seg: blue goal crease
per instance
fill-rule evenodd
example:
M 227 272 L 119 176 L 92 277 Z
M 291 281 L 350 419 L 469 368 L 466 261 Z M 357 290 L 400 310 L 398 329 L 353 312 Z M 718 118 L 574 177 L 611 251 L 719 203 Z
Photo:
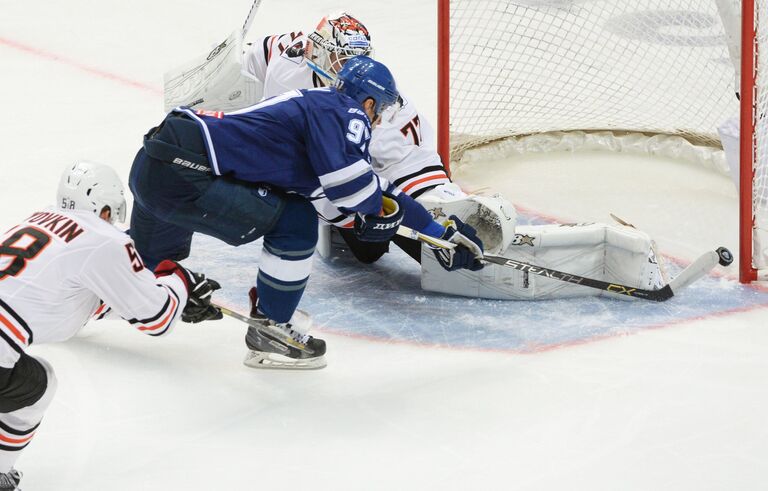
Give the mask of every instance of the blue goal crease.
M 312 315 L 315 326 L 346 334 L 421 345 L 437 345 L 457 348 L 519 352 L 537 351 L 650 329 L 704 317 L 768 306 L 768 292 L 742 285 L 735 281 L 710 275 L 694 283 L 667 302 L 625 301 L 599 297 L 591 297 L 538 301 L 509 301 L 466 298 L 423 291 L 420 287 L 420 267 L 396 246 L 373 265 L 360 264 L 350 255 L 325 260 L 316 255 L 309 284 L 299 307 Z M 238 307 L 245 313 L 249 310 L 247 292 L 255 283 L 262 241 L 235 248 L 214 239 L 196 234 L 193 243 L 193 256 L 184 263 L 189 267 L 221 282 L 224 287 L 216 295 L 226 303 Z M 674 277 L 682 268 L 673 261 L 668 261 L 669 274 Z

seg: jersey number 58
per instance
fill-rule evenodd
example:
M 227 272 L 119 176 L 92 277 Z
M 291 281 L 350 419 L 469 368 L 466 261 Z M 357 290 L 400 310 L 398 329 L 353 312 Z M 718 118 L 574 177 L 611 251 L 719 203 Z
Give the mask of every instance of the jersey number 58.
M 26 227 L 16 231 L 0 244 L 0 267 L 5 266 L 0 272 L 0 281 L 9 276 L 16 276 L 23 271 L 27 264 L 27 261 L 34 259 L 49 244 L 51 237 L 41 230 L 31 227 Z

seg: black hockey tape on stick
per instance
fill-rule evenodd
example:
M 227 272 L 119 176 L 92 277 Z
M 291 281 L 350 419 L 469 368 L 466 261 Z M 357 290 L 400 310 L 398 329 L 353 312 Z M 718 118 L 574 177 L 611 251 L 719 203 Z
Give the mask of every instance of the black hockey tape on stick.
M 585 277 L 527 263 L 499 256 L 485 255 L 481 260 L 490 263 L 510 267 L 526 273 L 545 277 L 560 281 L 597 289 L 611 293 L 628 297 L 661 302 L 672 298 L 676 292 L 705 275 L 718 263 L 723 266 L 727 266 L 732 263 L 733 257 L 730 251 L 723 246 L 714 251 L 709 251 L 705 253 L 687 267 L 668 284 L 658 290 L 648 290 Z M 428 236 L 401 225 L 398 230 L 398 235 L 421 241 L 436 247 L 455 247 L 455 244 Z

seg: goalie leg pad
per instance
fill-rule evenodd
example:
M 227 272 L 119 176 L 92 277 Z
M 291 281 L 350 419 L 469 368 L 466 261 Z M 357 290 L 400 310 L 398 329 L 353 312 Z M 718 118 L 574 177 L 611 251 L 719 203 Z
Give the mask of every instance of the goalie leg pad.
M 520 226 L 512 244 L 502 255 L 516 260 L 591 278 L 648 289 L 659 289 L 665 282 L 662 267 L 657 263 L 650 236 L 631 227 L 615 226 L 603 224 L 587 224 L 583 225 L 566 225 Z M 478 272 L 463 271 L 450 273 L 444 271 L 425 253 L 422 260 L 422 287 L 426 290 L 480 298 L 515 300 L 531 300 L 604 295 L 616 298 L 620 297 L 606 292 L 535 275 L 502 266 L 490 264 Z
M 484 250 L 491 254 L 502 254 L 513 240 L 517 216 L 514 206 L 500 195 L 489 196 L 469 195 L 465 193 L 454 183 L 447 183 L 439 186 L 420 195 L 416 200 L 427 209 L 436 221 L 442 221 L 452 215 L 456 215 L 461 221 L 473 227 L 484 244 Z

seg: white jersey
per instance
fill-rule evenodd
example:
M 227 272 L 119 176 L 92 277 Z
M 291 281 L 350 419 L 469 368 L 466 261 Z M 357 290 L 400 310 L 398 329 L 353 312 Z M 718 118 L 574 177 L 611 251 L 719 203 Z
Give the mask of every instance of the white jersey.
M 414 104 L 401 94 L 403 105 L 399 111 L 384 112 L 382 122 L 373 130 L 370 151 L 372 166 L 377 175 L 385 178 L 407 194 L 415 198 L 427 189 L 450 182 L 437 152 L 432 128 L 423 116 L 419 114 Z M 302 32 L 266 37 L 259 43 L 253 43 L 245 52 L 243 65 L 246 71 L 264 84 L 263 98 L 275 96 L 291 90 L 312 88 L 324 86 L 323 80 L 309 67 L 303 55 L 306 37 Z
M 31 344 L 61 341 L 72 337 L 92 317 L 102 318 L 110 311 L 118 315 L 146 334 L 157 336 L 169 333 L 187 301 L 187 291 L 181 278 L 175 275 L 157 278 L 146 268 L 128 236 L 94 214 L 86 211 L 62 211 L 50 209 L 35 213 L 18 225 L 0 236 L 0 366 L 12 366 L 21 352 Z

